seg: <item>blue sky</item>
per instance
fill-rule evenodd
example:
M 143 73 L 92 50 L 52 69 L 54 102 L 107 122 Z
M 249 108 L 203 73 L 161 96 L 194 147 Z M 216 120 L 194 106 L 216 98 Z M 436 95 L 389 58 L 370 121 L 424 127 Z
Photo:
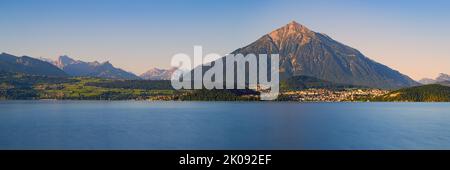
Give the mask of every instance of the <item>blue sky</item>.
M 85 61 L 111 61 L 114 65 L 139 74 L 153 67 L 169 67 L 171 56 L 180 52 L 192 54 L 194 45 L 202 45 L 205 53 L 211 52 L 225 54 L 250 43 L 267 33 L 294 20 L 317 32 L 325 33 L 337 40 L 358 49 L 370 58 L 387 65 L 415 79 L 426 77 L 436 77 L 439 72 L 450 73 L 450 1 L 402 0 L 391 1 L 385 0 L 329 0 L 325 1 L 279 0 L 154 0 L 43 0 L 0 0 L 0 51 L 20 55 L 53 58 L 65 54 Z

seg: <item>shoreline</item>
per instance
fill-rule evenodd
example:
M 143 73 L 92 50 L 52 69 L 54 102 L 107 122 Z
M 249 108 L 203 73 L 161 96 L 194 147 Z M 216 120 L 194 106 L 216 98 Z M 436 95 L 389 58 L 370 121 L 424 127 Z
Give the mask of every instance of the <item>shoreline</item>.
M 286 100 L 136 100 L 132 99 L 128 100 L 94 100 L 90 99 L 86 100 L 72 99 L 5 99 L 0 99 L 0 102 L 5 101 L 112 101 L 110 102 L 117 101 L 135 101 L 140 102 L 138 101 L 155 102 L 238 102 L 259 103 L 269 102 L 284 103 L 450 103 L 450 102 L 446 101 L 296 101 L 290 100 L 292 101 Z

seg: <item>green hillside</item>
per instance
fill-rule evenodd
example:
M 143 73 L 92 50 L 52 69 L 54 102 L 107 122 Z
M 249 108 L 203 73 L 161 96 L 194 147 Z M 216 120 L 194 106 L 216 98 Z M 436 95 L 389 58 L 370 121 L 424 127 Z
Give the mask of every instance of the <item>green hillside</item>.
M 71 100 L 219 100 L 223 101 L 244 100 L 257 100 L 257 92 L 250 90 L 176 90 L 172 88 L 169 80 L 119 80 L 102 78 L 86 77 L 59 77 L 31 75 L 20 73 L 15 73 L 0 71 L 0 100 L 35 99 L 48 99 Z
M 351 88 L 355 88 L 359 87 L 362 88 L 362 86 L 349 85 L 345 84 L 334 83 L 329 81 L 319 79 L 314 77 L 308 76 L 293 76 L 286 79 L 281 80 L 280 83 L 280 88 L 283 90 L 300 90 L 312 88 L 319 88 L 334 89 Z
M 379 97 L 375 99 L 378 101 L 400 101 L 423 102 L 450 102 L 450 87 L 437 84 L 432 84 L 430 85 L 426 85 L 407 88 L 400 89 Z

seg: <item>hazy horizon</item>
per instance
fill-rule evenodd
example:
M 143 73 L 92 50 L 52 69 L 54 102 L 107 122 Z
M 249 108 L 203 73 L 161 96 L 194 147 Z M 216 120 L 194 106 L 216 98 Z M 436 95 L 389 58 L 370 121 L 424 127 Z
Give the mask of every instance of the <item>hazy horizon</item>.
M 177 53 L 186 53 L 192 55 L 194 45 L 203 45 L 204 54 L 213 52 L 224 55 L 238 48 L 245 46 L 266 34 L 294 20 L 314 31 L 324 33 L 336 40 L 357 49 L 370 58 L 392 68 L 417 80 L 425 77 L 434 78 L 440 73 L 450 73 L 450 49 L 447 44 L 450 39 L 450 13 L 448 9 L 450 2 L 437 0 L 432 3 L 425 1 L 341 1 L 335 0 L 317 2 L 305 1 L 260 1 L 252 0 L 236 1 L 232 0 L 216 2 L 203 0 L 185 1 L 130 1 L 82 0 L 78 1 L 68 0 L 19 1 L 5 0 L 0 2 L 0 20 L 4 23 L 0 29 L 0 51 L 20 56 L 24 55 L 54 59 L 61 55 L 67 55 L 75 59 L 86 61 L 109 61 L 115 66 L 139 75 L 153 67 L 169 68 L 171 56 Z

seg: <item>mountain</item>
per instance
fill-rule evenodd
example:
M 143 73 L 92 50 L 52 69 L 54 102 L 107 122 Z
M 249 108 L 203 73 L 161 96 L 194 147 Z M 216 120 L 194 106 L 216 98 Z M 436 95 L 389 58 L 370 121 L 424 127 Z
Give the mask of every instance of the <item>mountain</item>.
M 450 80 L 446 81 L 442 81 L 435 83 L 437 84 L 446 86 L 450 86 Z
M 430 85 L 426 85 L 407 88 L 397 90 L 376 98 L 375 100 L 382 101 L 399 101 L 422 102 L 450 102 L 450 87 L 436 84 L 432 84 Z
M 283 90 L 301 90 L 311 88 L 322 88 L 333 89 L 350 88 L 354 88 L 358 87 L 360 88 L 364 88 L 364 87 L 352 85 L 340 84 L 331 82 L 313 77 L 307 76 L 294 76 L 281 80 L 280 84 L 280 88 Z
M 170 80 L 173 72 L 178 68 L 171 67 L 173 68 L 166 69 L 162 69 L 156 68 L 151 69 L 144 73 L 140 75 L 141 78 L 147 80 Z
M 422 78 L 424 79 L 420 79 L 418 82 L 425 85 L 428 84 L 432 84 L 436 82 L 436 80 L 429 78 Z
M 67 73 L 72 76 L 88 76 L 105 78 L 118 79 L 141 79 L 132 73 L 123 70 L 119 68 L 114 67 L 111 63 L 107 62 L 101 63 L 96 61 L 92 62 L 86 62 L 79 60 L 75 60 L 69 57 L 64 55 L 59 57 L 56 61 L 50 62 Z
M 418 81 L 419 83 L 424 84 L 448 84 L 448 83 L 450 80 L 450 75 L 444 73 L 440 73 L 435 79 L 428 78 L 424 78 Z
M 393 89 L 412 86 L 419 84 L 407 76 L 382 64 L 369 59 L 357 50 L 341 43 L 324 34 L 315 32 L 308 29 L 308 28 L 294 21 L 265 35 L 247 46 L 238 49 L 232 52 L 234 54 L 240 53 L 245 55 L 250 53 L 259 54 L 279 54 L 280 60 L 280 78 L 282 79 L 301 75 L 313 77 L 332 82 L 337 83 L 388 89 Z
M 12 72 L 21 73 L 32 75 L 49 76 L 67 76 L 67 74 L 63 71 L 57 67 L 49 63 L 27 56 L 18 57 L 10 54 L 5 53 L 1 53 L 0 56 L 0 71 Z

